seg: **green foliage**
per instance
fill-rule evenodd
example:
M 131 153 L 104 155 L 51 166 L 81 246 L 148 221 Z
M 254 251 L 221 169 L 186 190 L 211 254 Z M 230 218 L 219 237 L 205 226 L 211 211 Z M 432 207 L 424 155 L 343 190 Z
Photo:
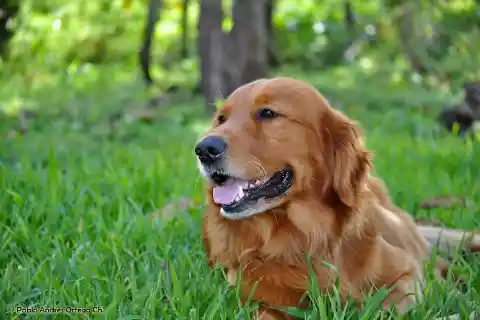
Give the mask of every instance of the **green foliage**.
M 130 1 L 124 0 L 46 1 L 24 0 L 18 15 L 13 22 L 15 34 L 10 44 L 10 60 L 8 65 L 0 65 L 7 75 L 19 75 L 26 86 L 38 81 L 36 77 L 45 78 L 44 73 L 53 72 L 59 73 L 74 72 L 86 64 L 122 63 L 130 65 L 133 71 L 137 69 L 137 54 L 141 44 L 146 16 L 147 1 Z M 362 59 L 374 60 L 379 65 L 397 65 L 397 71 L 406 72 L 405 77 L 411 77 L 411 70 L 399 39 L 400 25 L 398 20 L 402 7 L 377 0 L 367 1 L 351 0 L 356 22 L 353 30 L 347 29 L 343 3 L 331 0 L 323 1 L 304 0 L 300 1 L 281 0 L 277 2 L 274 19 L 275 34 L 278 58 L 284 63 L 300 63 L 306 68 L 317 68 L 321 71 L 326 67 L 344 63 L 344 56 L 346 49 L 358 61 Z M 455 87 L 465 80 L 478 78 L 479 49 L 478 40 L 480 12 L 473 0 L 458 0 L 434 2 L 408 2 L 412 7 L 412 26 L 409 41 L 433 75 L 448 82 Z M 154 78 L 161 77 L 173 68 L 197 77 L 196 34 L 196 25 L 198 17 L 198 2 L 191 1 L 188 16 L 187 49 L 190 55 L 183 63 L 180 58 L 180 51 L 182 0 L 164 1 L 159 22 L 155 30 L 153 49 Z M 227 11 L 224 22 L 229 26 L 230 16 Z M 225 9 L 231 8 L 226 1 Z

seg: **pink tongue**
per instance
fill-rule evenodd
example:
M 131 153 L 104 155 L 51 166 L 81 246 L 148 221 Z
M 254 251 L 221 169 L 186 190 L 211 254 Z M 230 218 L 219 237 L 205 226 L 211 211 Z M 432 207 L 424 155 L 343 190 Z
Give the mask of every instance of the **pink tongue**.
M 216 204 L 227 204 L 232 203 L 235 199 L 238 193 L 239 188 L 239 184 L 237 183 L 227 185 L 214 187 L 213 190 L 213 198 Z

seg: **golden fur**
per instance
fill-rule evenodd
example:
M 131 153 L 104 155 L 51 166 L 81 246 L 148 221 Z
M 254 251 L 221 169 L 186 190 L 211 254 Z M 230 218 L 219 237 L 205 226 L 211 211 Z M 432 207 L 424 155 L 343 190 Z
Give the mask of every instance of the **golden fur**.
M 212 186 L 207 187 L 206 208 L 203 220 L 203 242 L 210 266 L 221 264 L 227 269 L 228 281 L 235 284 L 237 272 L 241 272 L 241 295 L 245 301 L 256 281 L 257 285 L 252 297 L 264 305 L 259 314 L 260 319 L 284 319 L 288 316 L 267 307 L 298 306 L 307 289 L 308 268 L 305 255 L 309 254 L 321 291 L 331 291 L 337 274 L 323 262 L 335 266 L 339 275 L 341 295 L 345 299 L 349 294 L 360 302 L 372 288 L 395 286 L 385 302 L 385 307 L 394 304 L 402 312 L 422 296 L 416 291 L 415 280 L 423 281 L 423 262 L 428 259 L 430 251 L 429 244 L 411 217 L 392 202 L 382 181 L 370 174 L 372 163 L 371 153 L 365 149 L 360 131 L 355 122 L 329 106 L 327 100 L 311 86 L 301 81 L 288 78 L 260 79 L 242 87 L 232 93 L 218 113 L 206 135 L 221 136 L 228 144 L 228 167 L 243 178 L 249 179 L 273 173 L 288 165 L 293 168 L 294 182 L 287 195 L 274 201 L 270 210 L 239 220 L 230 220 L 220 215 L 220 207 L 212 200 Z M 269 121 L 256 121 L 252 116 L 256 110 L 267 106 L 281 116 Z M 221 114 L 227 121 L 220 125 L 216 117 Z

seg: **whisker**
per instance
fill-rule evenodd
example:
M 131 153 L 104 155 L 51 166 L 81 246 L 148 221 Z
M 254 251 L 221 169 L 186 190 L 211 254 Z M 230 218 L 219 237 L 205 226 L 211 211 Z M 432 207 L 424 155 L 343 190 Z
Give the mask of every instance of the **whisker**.
M 311 180 L 319 183 L 323 184 L 326 182 L 318 179 L 312 178 L 311 178 Z
M 279 228 L 279 224 L 277 219 L 276 210 L 274 209 L 272 209 L 273 214 L 277 227 L 278 228 Z
M 194 189 L 196 189 L 198 183 L 201 182 L 202 178 L 201 176 L 197 176 L 194 182 Z
M 249 162 L 255 165 L 260 172 L 260 181 L 262 182 L 262 186 L 261 184 L 260 188 L 264 186 L 267 181 L 268 175 L 267 171 L 266 170 L 261 163 L 261 162 L 257 157 L 253 156 L 251 156 L 251 160 Z

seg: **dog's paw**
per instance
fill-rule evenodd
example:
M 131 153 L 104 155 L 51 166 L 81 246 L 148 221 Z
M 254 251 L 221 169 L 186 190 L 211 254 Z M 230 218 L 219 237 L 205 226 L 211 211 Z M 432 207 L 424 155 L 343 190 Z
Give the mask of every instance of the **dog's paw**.
M 395 306 L 397 310 L 400 314 L 405 314 L 413 308 L 415 304 L 422 300 L 423 296 L 422 286 L 420 284 L 423 282 L 409 278 L 405 278 L 398 281 L 384 301 L 383 305 L 385 309 L 389 309 L 390 307 Z
M 395 306 L 397 310 L 400 314 L 404 314 L 408 312 L 415 305 L 416 301 L 415 297 L 416 296 L 412 295 L 401 296 L 393 294 L 395 295 L 390 295 L 384 300 L 383 305 L 384 309 L 389 309 L 393 306 Z
M 256 312 L 253 318 L 255 320 L 288 320 L 292 318 L 290 316 L 279 311 L 267 309 L 265 308 L 261 308 L 256 311 Z

